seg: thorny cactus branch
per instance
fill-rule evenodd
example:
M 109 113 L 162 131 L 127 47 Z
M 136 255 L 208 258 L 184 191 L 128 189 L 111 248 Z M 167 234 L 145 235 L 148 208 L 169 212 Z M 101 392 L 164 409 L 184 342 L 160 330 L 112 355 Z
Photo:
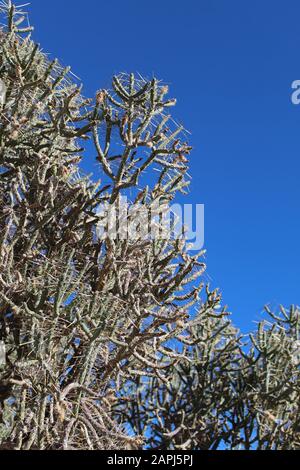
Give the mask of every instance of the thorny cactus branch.
M 186 193 L 189 182 L 188 169 L 190 148 L 184 129 L 176 124 L 168 112 L 177 102 L 168 98 L 168 88 L 155 79 L 149 81 L 134 75 L 121 74 L 113 78 L 112 89 L 98 91 L 94 99 L 85 99 L 70 69 L 50 60 L 32 40 L 26 13 L 8 1 L 1 1 L 0 12 L 5 21 L 0 33 L 0 77 L 3 94 L 0 104 L 0 449 L 135 449 L 143 447 L 177 449 L 215 449 L 219 447 L 272 449 L 299 448 L 299 357 L 296 346 L 299 339 L 300 312 L 296 307 L 272 316 L 272 324 L 262 323 L 248 348 L 228 318 L 227 310 L 221 307 L 221 295 L 203 284 L 203 252 L 191 254 L 185 241 L 184 229 L 179 237 L 146 238 L 140 233 L 133 239 L 97 235 L 97 225 L 103 222 L 100 207 L 106 203 L 121 204 L 122 195 L 129 195 L 133 206 L 126 222 L 135 218 L 136 205 L 148 210 L 162 205 L 167 209 L 178 192 Z M 82 173 L 79 166 L 88 139 L 93 140 L 102 181 L 96 182 Z
M 116 199 L 122 189 L 137 185 L 139 177 L 162 152 L 168 165 L 153 190 L 143 197 L 145 204 L 173 193 L 183 178 L 186 168 L 173 168 L 171 159 L 185 151 L 164 126 L 165 118 L 149 136 L 144 135 L 169 104 L 162 102 L 162 91 L 155 82 L 141 84 L 130 75 L 131 94 L 128 99 L 122 84 L 126 77 L 114 79 L 114 86 L 121 94 L 123 115 L 116 117 L 115 100 L 107 93 L 104 100 L 111 98 L 112 107 L 99 103 L 99 93 L 94 103 L 82 98 L 79 86 L 74 83 L 68 69 L 62 69 L 56 61 L 50 62 L 32 41 L 28 30 L 18 28 L 21 12 L 9 3 L 1 7 L 8 18 L 8 27 L 3 29 L 1 40 L 1 79 L 6 87 L 6 96 L 1 111 L 0 145 L 1 149 L 1 268 L 0 287 L 1 309 L 1 339 L 6 345 L 6 366 L 1 372 L 2 419 L 4 432 L 3 445 L 20 449 L 41 448 L 97 448 L 133 446 L 141 445 L 140 437 L 129 438 L 111 418 L 110 389 L 117 400 L 118 386 L 110 387 L 131 371 L 131 360 L 135 362 L 136 373 L 143 374 L 146 366 L 159 374 L 163 340 L 175 337 L 182 328 L 178 323 L 188 315 L 183 307 L 175 306 L 174 297 L 189 274 L 195 279 L 203 273 L 203 264 L 187 253 L 184 244 L 179 240 L 143 241 L 97 240 L 94 229 L 99 218 L 96 209 L 104 201 Z M 103 171 L 111 176 L 110 188 L 94 183 L 80 173 L 78 166 L 82 152 L 82 141 L 93 134 Z M 119 160 L 109 156 L 110 138 L 118 129 L 125 149 Z M 104 125 L 106 138 L 105 150 L 102 152 L 98 132 Z M 133 155 L 135 147 L 144 154 L 137 160 Z M 194 302 L 200 287 L 193 287 Z M 151 155 L 142 149 L 142 138 Z M 157 141 L 155 151 L 150 144 L 153 139 Z M 190 295 L 181 302 L 191 304 Z M 160 125 L 163 136 L 156 134 Z

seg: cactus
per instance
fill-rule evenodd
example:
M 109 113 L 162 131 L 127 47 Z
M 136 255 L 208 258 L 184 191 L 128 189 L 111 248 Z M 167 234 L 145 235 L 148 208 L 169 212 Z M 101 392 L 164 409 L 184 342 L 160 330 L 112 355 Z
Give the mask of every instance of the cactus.
M 51 61 L 32 40 L 26 13 L 9 0 L 0 2 L 0 12 L 6 22 L 0 33 L 0 324 L 0 448 L 21 450 L 40 449 L 137 449 L 146 447 L 180 449 L 215 449 L 222 445 L 234 448 L 298 448 L 299 363 L 295 345 L 299 338 L 299 310 L 283 311 L 281 319 L 272 313 L 274 325 L 260 324 L 257 335 L 251 335 L 252 347 L 247 349 L 241 336 L 233 326 L 225 309 L 220 309 L 221 295 L 204 284 L 204 252 L 191 253 L 183 231 L 175 237 L 170 233 L 146 238 L 138 231 L 132 240 L 119 235 L 99 237 L 98 230 L 103 222 L 103 204 L 119 207 L 123 196 L 129 196 L 132 211 L 125 216 L 134 222 L 136 206 L 148 210 L 163 206 L 166 211 L 178 192 L 186 194 L 189 183 L 188 166 L 191 149 L 183 127 L 176 124 L 169 112 L 177 101 L 168 97 L 169 89 L 157 79 L 147 80 L 134 74 L 123 74 L 113 77 L 111 90 L 98 90 L 93 99 L 86 99 L 69 68 L 62 68 L 57 60 Z M 83 173 L 80 166 L 88 140 L 94 145 L 101 182 Z

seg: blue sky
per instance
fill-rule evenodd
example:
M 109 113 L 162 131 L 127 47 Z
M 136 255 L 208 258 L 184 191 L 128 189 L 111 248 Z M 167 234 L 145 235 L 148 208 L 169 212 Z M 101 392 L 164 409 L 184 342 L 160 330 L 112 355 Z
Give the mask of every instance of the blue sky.
M 291 103 L 291 83 L 300 78 L 300 5 L 299 1 L 254 0 L 247 2 L 239 0 L 187 0 L 183 2 L 167 0 L 115 0 L 111 2 L 95 0 L 31 0 L 30 17 L 35 29 L 34 37 L 52 57 L 58 57 L 64 65 L 69 65 L 85 84 L 84 93 L 92 97 L 98 89 L 108 87 L 112 74 L 123 71 L 136 71 L 148 77 L 155 76 L 170 84 L 171 92 L 179 101 L 174 115 L 191 131 L 191 142 L 194 148 L 191 161 L 192 186 L 187 202 L 206 204 L 206 240 L 208 272 L 212 285 L 221 288 L 225 302 L 233 313 L 234 322 L 246 332 L 260 318 L 264 304 L 280 305 L 300 304 L 300 183 L 300 107 Z M 96 170 L 94 155 L 87 156 L 84 166 L 91 171 Z

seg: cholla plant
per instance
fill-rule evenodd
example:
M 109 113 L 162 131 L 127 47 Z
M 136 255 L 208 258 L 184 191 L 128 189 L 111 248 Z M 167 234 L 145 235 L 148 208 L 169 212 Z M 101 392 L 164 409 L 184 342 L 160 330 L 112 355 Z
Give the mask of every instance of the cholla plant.
M 299 363 L 295 345 L 299 338 L 300 310 L 282 311 L 283 318 L 274 317 L 275 327 L 261 325 L 257 335 L 252 336 L 253 348 L 248 351 L 241 336 L 231 323 L 226 309 L 222 309 L 220 294 L 203 284 L 203 254 L 190 251 L 184 235 L 147 237 L 142 232 L 131 239 L 119 235 L 99 237 L 97 227 L 103 222 L 101 208 L 105 204 L 120 206 L 123 195 L 144 208 L 168 207 L 178 192 L 186 193 L 189 182 L 188 165 L 190 150 L 184 129 L 172 120 L 169 109 L 177 103 L 168 97 L 168 87 L 155 79 L 149 81 L 133 74 L 121 74 L 113 78 L 111 90 L 99 90 L 93 99 L 85 99 L 71 71 L 50 60 L 31 39 L 31 28 L 26 24 L 27 14 L 9 1 L 0 2 L 0 10 L 5 22 L 0 33 L 0 74 L 2 95 L 0 112 L 0 449 L 28 450 L 33 449 L 137 449 L 146 447 L 176 449 L 216 449 L 224 445 L 233 448 L 299 448 Z M 101 180 L 97 182 L 79 169 L 88 139 L 93 141 Z
M 194 284 L 205 268 L 200 255 L 190 256 L 182 239 L 143 240 L 97 239 L 95 228 L 98 222 L 97 209 L 104 202 L 116 202 L 125 190 L 138 188 L 140 177 L 154 165 L 162 168 L 152 189 L 147 188 L 133 196 L 145 205 L 163 199 L 165 203 L 173 199 L 175 191 L 186 188 L 187 155 L 191 148 L 180 140 L 181 128 L 171 128 L 172 122 L 166 111 L 176 102 L 165 98 L 168 90 L 156 80 L 148 81 L 125 75 L 113 78 L 113 91 L 99 91 L 94 100 L 84 100 L 68 69 L 62 69 L 56 61 L 50 62 L 32 41 L 29 29 L 21 27 L 24 13 L 9 2 L 1 5 L 2 13 L 7 16 L 7 25 L 1 33 L 1 79 L 6 88 L 6 98 L 1 110 L 1 276 L 1 338 L 6 348 L 6 364 L 1 373 L 1 394 L 3 429 L 3 445 L 19 449 L 29 449 L 133 447 L 142 445 L 142 436 L 130 437 L 124 430 L 124 424 L 113 421 L 111 411 L 125 378 L 149 373 L 161 376 L 161 355 L 173 363 L 175 358 L 162 346 L 184 330 L 188 306 L 196 302 L 201 285 Z M 95 183 L 80 173 L 78 165 L 83 151 L 82 145 L 90 136 L 94 142 L 101 171 L 108 184 Z
M 270 320 L 259 323 L 256 334 L 251 334 L 247 344 L 225 315 L 217 315 L 200 311 L 198 319 L 191 321 L 187 330 L 190 336 L 189 340 L 181 338 L 188 348 L 177 363 L 165 370 L 163 379 L 155 377 L 146 382 L 136 378 L 132 383 L 130 389 L 130 407 L 125 389 L 117 410 L 122 419 L 128 421 L 136 432 L 143 432 L 150 437 L 147 443 L 150 448 L 157 449 L 190 450 L 215 450 L 219 449 L 242 450 L 300 450 L 300 385 L 299 376 L 300 354 L 299 342 L 300 310 L 292 306 L 287 312 L 283 307 L 278 315 L 266 308 Z

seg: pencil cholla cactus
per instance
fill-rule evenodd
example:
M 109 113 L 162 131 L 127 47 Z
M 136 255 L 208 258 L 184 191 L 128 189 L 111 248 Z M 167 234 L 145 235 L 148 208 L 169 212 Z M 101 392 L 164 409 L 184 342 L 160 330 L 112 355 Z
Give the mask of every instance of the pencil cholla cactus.
M 0 366 L 5 366 L 6 364 L 6 347 L 4 341 L 0 341 Z
M 282 318 L 272 314 L 274 326 L 263 323 L 251 338 L 253 347 L 247 349 L 243 338 L 231 324 L 227 310 L 221 306 L 221 295 L 203 284 L 204 253 L 190 252 L 183 229 L 176 236 L 159 230 L 155 238 L 145 236 L 140 226 L 133 237 L 124 237 L 121 232 L 99 234 L 107 204 L 119 210 L 126 195 L 131 207 L 124 222 L 135 225 L 137 210 L 156 211 L 155 224 L 169 208 L 177 192 L 186 193 L 189 182 L 188 171 L 190 148 L 183 128 L 175 123 L 169 111 L 177 102 L 168 96 L 169 88 L 156 79 L 148 80 L 133 74 L 121 74 L 113 78 L 111 90 L 98 90 L 93 99 L 85 99 L 71 71 L 50 60 L 32 40 L 26 14 L 9 1 L 1 1 L 0 11 L 6 22 L 0 34 L 0 254 L 0 449 L 135 449 L 143 447 L 177 449 L 214 449 L 224 445 L 230 448 L 299 448 L 299 367 L 296 346 L 299 339 L 300 309 L 282 310 Z M 79 166 L 88 138 L 93 141 L 101 182 L 82 174 Z
M 174 361 L 174 356 L 163 345 L 181 334 L 188 318 L 188 308 L 196 302 L 202 286 L 197 280 L 205 270 L 201 253 L 191 257 L 182 237 L 147 240 L 141 237 L 130 241 L 116 238 L 97 239 L 98 207 L 105 202 L 118 203 L 123 192 L 130 189 L 133 203 L 137 200 L 147 207 L 157 201 L 169 204 L 177 190 L 184 191 L 188 183 L 186 175 L 190 146 L 180 138 L 183 129 L 176 126 L 166 112 L 176 101 L 165 98 L 169 90 L 156 80 L 149 81 L 130 75 L 123 74 L 113 79 L 113 91 L 99 91 L 94 100 L 84 100 L 68 69 L 62 69 L 57 61 L 50 62 L 31 39 L 30 28 L 21 26 L 26 16 L 10 2 L 1 2 L 1 13 L 7 17 L 7 25 L 1 33 L 1 78 L 6 90 L 5 101 L 1 110 L 0 144 L 1 148 L 0 287 L 0 340 L 6 344 L 6 366 L 1 371 L 0 403 L 3 424 L 2 447 L 19 449 L 134 448 L 142 446 L 143 436 L 130 437 L 113 418 L 112 407 L 117 401 L 125 379 L 145 375 L 160 375 L 162 356 L 166 367 Z M 91 136 L 94 140 L 101 173 L 107 181 L 95 183 L 81 173 L 78 166 L 83 151 L 82 144 Z M 162 169 L 152 187 L 138 188 L 139 182 L 154 165 Z
M 0 106 L 3 106 L 5 102 L 6 96 L 6 87 L 3 81 L 1 79 L 0 81 Z

